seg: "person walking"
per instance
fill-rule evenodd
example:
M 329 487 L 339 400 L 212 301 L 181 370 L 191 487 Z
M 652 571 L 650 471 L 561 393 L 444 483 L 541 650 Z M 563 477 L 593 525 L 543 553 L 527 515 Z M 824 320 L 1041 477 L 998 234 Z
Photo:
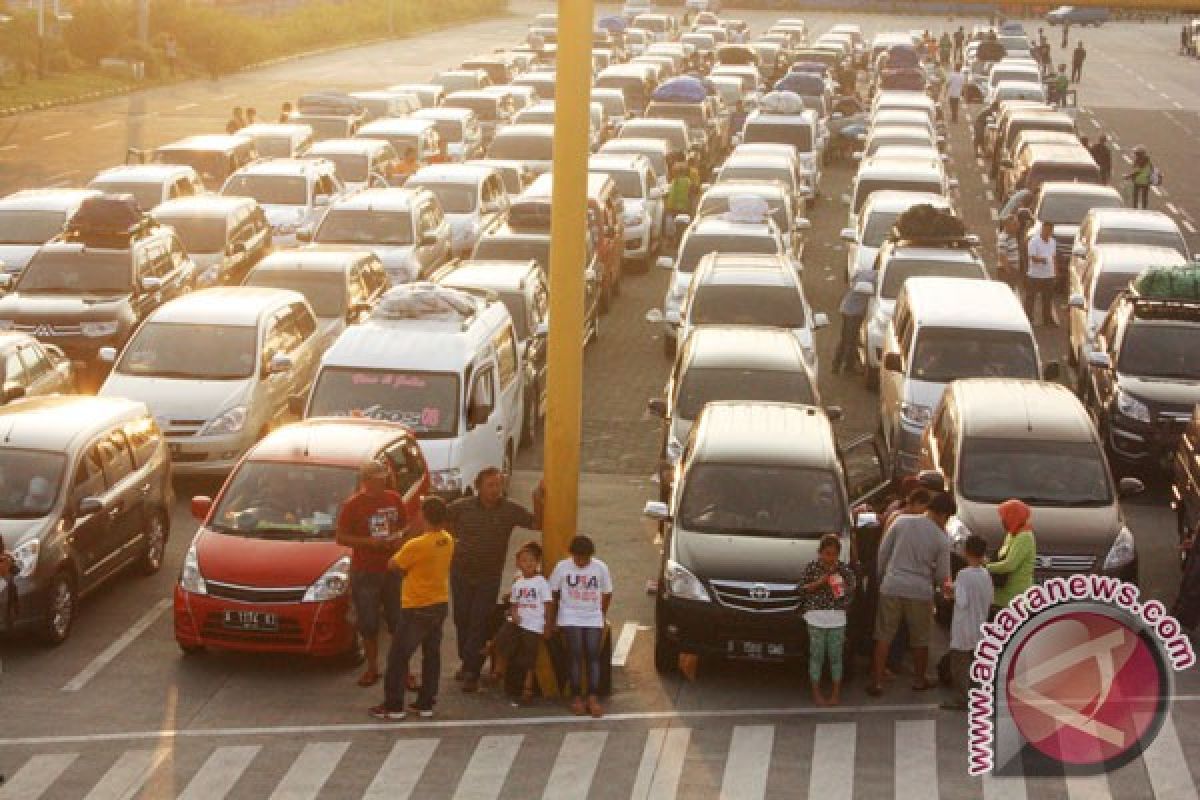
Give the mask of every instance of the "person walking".
M 943 32 L 938 43 L 938 52 L 941 66 L 949 65 L 953 49 L 953 42 L 948 32 Z
M 842 323 L 840 336 L 832 365 L 833 374 L 838 374 L 844 370 L 853 372 L 856 368 L 858 359 L 857 355 L 860 331 L 864 321 L 869 300 L 874 290 L 875 271 L 868 269 L 860 269 L 855 272 L 839 306 Z
M 533 700 L 533 671 L 540 643 L 547 634 L 553 598 L 548 581 L 541 573 L 542 548 L 536 541 L 530 541 L 521 547 L 515 558 L 520 577 L 515 580 L 510 588 L 508 620 L 496 638 L 498 645 L 506 637 L 509 641 L 505 674 L 505 691 L 513 707 Z
M 390 561 L 389 568 L 404 573 L 401 594 L 401 621 L 390 647 L 384 684 L 385 702 L 368 710 L 376 718 L 388 720 L 404 719 L 407 714 L 404 703 L 410 659 L 419 647 L 422 652 L 421 684 L 414 703 L 408 709 L 423 718 L 432 718 L 438 691 L 441 662 L 440 649 L 449 596 L 449 571 L 455 548 L 455 540 L 446 529 L 449 509 L 440 497 L 430 495 L 421 500 L 420 533 L 405 543 Z
M 401 580 L 399 574 L 388 569 L 390 559 L 399 547 L 407 520 L 402 496 L 388 487 L 388 468 L 381 462 L 372 460 L 361 466 L 359 488 L 342 506 L 336 522 L 336 542 L 351 549 L 350 592 L 358 631 L 362 640 L 366 667 L 356 683 L 362 687 L 370 687 L 379 681 L 378 640 L 381 616 L 390 635 L 395 635 L 400 616 Z
M 953 35 L 954 49 L 954 60 L 960 62 L 963 60 L 965 39 L 966 35 L 963 26 L 959 26 Z
M 246 125 L 242 107 L 233 107 L 231 119 L 227 122 L 226 129 L 227 134 L 233 134 L 237 132 Z
M 1054 77 L 1052 85 L 1053 91 L 1052 99 L 1060 108 L 1064 108 L 1067 104 L 1067 96 L 1069 88 L 1069 80 L 1066 70 L 1066 64 L 1059 64 L 1057 73 Z
M 1037 300 L 1041 297 L 1042 325 L 1056 327 L 1057 323 L 1054 305 L 1054 298 L 1056 282 L 1056 267 L 1057 243 L 1053 235 L 1054 225 L 1049 221 L 1043 221 L 1038 235 L 1030 237 L 1026 247 L 1027 251 L 1025 309 L 1029 320 L 1033 325 Z
M 1072 53 L 1072 67 L 1070 80 L 1074 83 L 1079 83 L 1082 78 L 1083 67 L 1087 56 L 1087 52 L 1081 39 L 1076 46 Z
M 1134 149 L 1133 170 L 1125 175 L 1125 179 L 1131 181 L 1132 193 L 1131 203 L 1133 208 L 1147 209 L 1149 192 L 1155 173 L 1155 169 L 1148 155 L 1146 148 L 1142 145 L 1137 145 Z
M 677 216 L 690 216 L 693 191 L 692 182 L 688 165 L 681 163 L 676 163 L 671 169 L 671 182 L 668 188 L 666 202 L 666 220 L 668 239 L 672 248 L 678 245 L 678 241 L 682 234 L 676 221 Z
M 1021 260 L 1018 252 L 1020 248 L 1020 224 L 1015 213 L 1003 220 L 1002 227 L 997 240 L 997 277 L 1012 289 L 1018 290 L 1021 283 Z
M 946 492 L 934 497 L 924 515 L 901 515 L 892 524 L 889 534 L 884 537 L 877 558 L 880 580 L 880 599 L 875 624 L 875 643 L 872 662 L 872 682 L 867 688 L 868 695 L 879 696 L 883 691 L 883 674 L 889 646 L 902 620 L 908 627 L 914 666 L 913 691 L 924 691 L 933 687 L 926 674 L 933 603 L 931 588 L 935 585 L 944 585 L 950 580 L 950 552 L 945 527 L 957 510 L 953 497 Z
M 281 124 L 290 122 L 290 118 L 293 111 L 293 105 L 289 100 L 282 103 L 279 119 L 279 123 Z
M 948 76 L 945 83 L 945 93 L 951 113 L 951 122 L 957 123 L 963 93 L 966 82 L 966 77 L 961 63 L 955 63 L 953 71 Z
M 543 517 L 544 487 L 541 483 L 533 492 L 533 512 L 509 499 L 505 493 L 505 476 L 497 467 L 488 467 L 480 471 L 475 482 L 475 494 L 455 501 L 448 508 L 449 527 L 456 541 L 451 576 L 454 621 L 457 639 L 457 650 L 461 665 L 454 678 L 462 681 L 462 690 L 469 693 L 477 691 L 485 655 L 484 649 L 489 637 L 489 623 L 496 605 L 507 557 L 509 541 L 514 527 L 540 531 Z
M 554 623 L 566 642 L 569 661 L 569 677 L 572 696 L 571 709 L 577 716 L 587 713 L 596 718 L 603 716 L 603 709 L 598 698 L 600 679 L 600 660 L 607 615 L 613 591 L 611 575 L 606 563 L 594 557 L 595 547 L 590 537 L 579 535 L 573 538 L 568 547 L 569 556 L 556 565 L 549 580 L 554 599 Z M 587 699 L 584 699 L 584 669 L 586 665 Z
M 1089 147 L 1089 151 L 1096 162 L 1100 170 L 1102 183 L 1106 185 L 1110 183 L 1112 168 L 1112 153 L 1107 134 L 1101 133 L 1096 142 Z
M 855 575 L 847 564 L 840 560 L 841 542 L 837 534 L 823 534 L 819 542 L 818 557 L 806 566 L 801 579 L 802 588 L 805 593 L 803 607 L 809 642 L 809 673 L 814 704 L 820 706 L 834 706 L 840 704 L 840 690 L 843 674 L 843 656 L 848 609 L 855 590 Z M 821 692 L 821 681 L 826 660 L 828 660 L 831 679 L 831 690 L 827 699 Z
M 953 681 L 953 697 L 940 705 L 943 710 L 964 711 L 968 706 L 968 694 L 971 683 L 970 670 L 975 648 L 982 637 L 981 627 L 987 621 L 994 594 L 992 577 L 983 566 L 986 553 L 986 541 L 978 534 L 970 534 L 963 544 L 963 553 L 966 563 L 956 576 L 951 593 L 954 603 L 949 654 L 950 671 Z
M 1069 44 L 1069 32 L 1070 26 L 1064 22 L 1062 30 L 1061 48 L 1066 49 Z
M 986 565 L 996 589 L 992 605 L 995 610 L 1003 609 L 1014 599 L 1033 585 L 1036 556 L 1036 541 L 1030 522 L 1032 509 L 1022 501 L 1014 498 L 1001 503 L 997 510 L 1006 533 L 1005 538 L 997 554 L 997 560 Z

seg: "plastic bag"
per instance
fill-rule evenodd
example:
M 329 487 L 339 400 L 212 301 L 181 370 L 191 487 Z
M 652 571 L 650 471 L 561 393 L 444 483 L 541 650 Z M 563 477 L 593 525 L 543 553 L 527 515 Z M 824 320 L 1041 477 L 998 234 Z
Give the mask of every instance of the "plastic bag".
M 402 320 L 409 319 L 455 321 L 466 319 L 474 315 L 479 310 L 479 301 L 469 293 L 429 282 L 418 282 L 393 288 L 384 294 L 371 316 L 372 320 Z

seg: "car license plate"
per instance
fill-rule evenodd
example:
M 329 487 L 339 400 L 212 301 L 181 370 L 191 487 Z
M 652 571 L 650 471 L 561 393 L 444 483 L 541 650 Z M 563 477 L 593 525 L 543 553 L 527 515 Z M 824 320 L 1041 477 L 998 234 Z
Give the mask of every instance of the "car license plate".
M 278 631 L 278 614 L 249 611 L 224 611 L 224 626 L 231 629 L 249 631 Z
M 786 654 L 786 647 L 781 643 L 763 642 L 759 641 L 729 640 L 727 644 L 727 656 L 736 659 L 763 660 L 776 660 L 783 659 Z

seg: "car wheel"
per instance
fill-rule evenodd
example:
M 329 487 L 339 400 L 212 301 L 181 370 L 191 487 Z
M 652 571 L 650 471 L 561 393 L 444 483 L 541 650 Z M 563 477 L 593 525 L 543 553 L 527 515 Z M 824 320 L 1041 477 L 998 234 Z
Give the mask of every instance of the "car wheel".
M 668 641 L 660 629 L 656 627 L 654 647 L 654 664 L 656 672 L 663 675 L 674 674 L 678 669 L 680 651 L 677 645 Z
M 162 512 L 155 511 L 148 522 L 145 534 L 146 539 L 145 548 L 140 564 L 140 569 L 143 575 L 152 575 L 158 572 L 162 566 L 168 532 L 167 524 Z
M 39 637 L 46 645 L 57 646 L 67 639 L 74 620 L 77 604 L 76 590 L 68 574 L 64 570 L 55 575 L 51 582 L 48 593 L 49 600 L 46 615 L 39 631 Z

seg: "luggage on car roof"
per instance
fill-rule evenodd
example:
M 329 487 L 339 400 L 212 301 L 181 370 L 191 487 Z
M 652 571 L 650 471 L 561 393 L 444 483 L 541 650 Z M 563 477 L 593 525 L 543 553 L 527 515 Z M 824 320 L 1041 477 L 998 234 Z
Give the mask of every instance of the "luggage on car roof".
M 104 194 L 85 198 L 65 227 L 65 237 L 69 240 L 95 246 L 118 247 L 125 245 L 129 239 L 152 224 L 139 208 L 133 194 Z
M 764 113 L 775 114 L 801 114 L 805 109 L 805 105 L 803 100 L 799 95 L 789 91 L 772 91 L 762 96 L 759 103 L 759 107 Z
M 315 92 L 302 95 L 297 102 L 297 110 L 304 114 L 342 116 L 357 116 L 363 114 L 365 109 L 361 101 L 348 95 L 336 92 Z
M 1168 300 L 1184 302 L 1200 302 L 1200 267 L 1152 267 L 1141 273 L 1131 284 L 1134 291 L 1139 297 L 1155 300 Z
M 392 288 L 384 294 L 371 316 L 372 320 L 419 320 L 464 321 L 478 314 L 480 301 L 469 292 L 429 282 L 417 282 Z
M 754 49 L 746 45 L 732 44 L 717 47 L 716 57 L 719 64 L 726 65 L 758 65 L 758 55 Z
M 931 244 L 941 244 L 962 243 L 966 236 L 964 223 L 953 212 L 937 208 L 930 204 L 925 203 L 912 206 L 897 217 L 893 227 L 892 239 Z
M 651 100 L 659 102 L 690 103 L 703 103 L 708 92 L 704 82 L 698 78 L 686 77 L 677 77 L 666 81 L 659 85 L 652 93 Z

